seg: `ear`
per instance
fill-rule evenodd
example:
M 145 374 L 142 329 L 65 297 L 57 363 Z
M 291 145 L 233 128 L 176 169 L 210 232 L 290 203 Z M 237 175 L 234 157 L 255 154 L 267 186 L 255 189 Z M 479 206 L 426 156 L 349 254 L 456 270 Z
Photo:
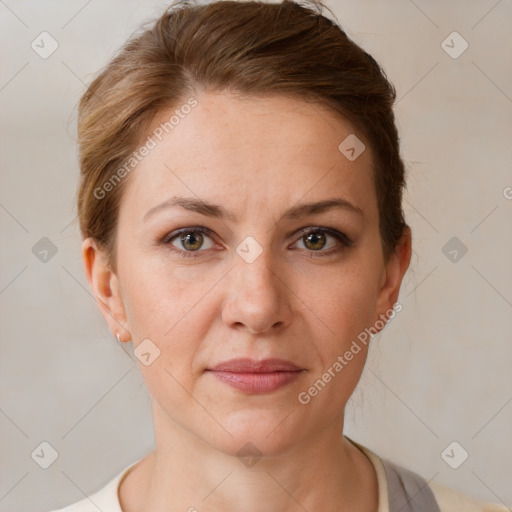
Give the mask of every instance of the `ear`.
M 98 247 L 97 243 L 91 238 L 87 238 L 82 243 L 82 257 L 86 276 L 100 310 L 114 336 L 116 332 L 119 334 L 121 341 L 130 341 L 131 337 L 129 330 L 127 328 L 127 320 L 125 308 L 117 276 L 108 264 L 106 253 Z
M 411 259 L 412 235 L 410 227 L 406 226 L 403 231 L 402 236 L 395 250 L 390 256 L 384 267 L 381 278 L 380 287 L 377 295 L 376 306 L 376 316 L 373 323 L 374 326 L 378 319 L 386 321 L 396 302 L 397 302 L 402 281 Z

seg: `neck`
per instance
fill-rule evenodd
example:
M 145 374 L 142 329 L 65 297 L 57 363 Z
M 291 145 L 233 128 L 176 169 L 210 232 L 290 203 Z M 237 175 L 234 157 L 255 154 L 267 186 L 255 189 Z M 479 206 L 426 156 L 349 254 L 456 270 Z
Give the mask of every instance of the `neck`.
M 342 436 L 343 424 L 343 414 L 338 422 L 295 445 L 271 456 L 262 455 L 251 459 L 219 451 L 173 421 L 161 410 L 155 410 L 155 436 L 157 449 L 133 468 L 120 487 L 120 499 L 123 512 L 131 512 L 147 510 L 217 511 L 230 512 L 261 512 L 263 501 L 266 509 L 293 512 L 308 510 L 323 510 L 376 512 L 378 505 L 377 481 L 373 465 L 363 453 Z

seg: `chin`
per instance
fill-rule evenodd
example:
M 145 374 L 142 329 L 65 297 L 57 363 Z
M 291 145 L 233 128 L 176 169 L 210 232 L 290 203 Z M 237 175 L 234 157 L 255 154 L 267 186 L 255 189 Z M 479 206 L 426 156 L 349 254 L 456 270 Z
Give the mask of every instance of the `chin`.
M 271 413 L 266 414 L 260 410 L 255 410 L 245 414 L 238 412 L 234 416 L 220 422 L 232 436 L 230 436 L 222 429 L 216 430 L 220 435 L 212 437 L 212 432 L 205 433 L 204 439 L 215 448 L 224 453 L 234 456 L 242 457 L 246 455 L 250 457 L 252 452 L 258 457 L 264 456 L 268 457 L 279 456 L 289 451 L 300 439 L 304 434 L 304 422 L 297 423 L 297 418 L 293 418 L 293 413 L 286 419 L 288 412 L 283 412 L 279 414 Z

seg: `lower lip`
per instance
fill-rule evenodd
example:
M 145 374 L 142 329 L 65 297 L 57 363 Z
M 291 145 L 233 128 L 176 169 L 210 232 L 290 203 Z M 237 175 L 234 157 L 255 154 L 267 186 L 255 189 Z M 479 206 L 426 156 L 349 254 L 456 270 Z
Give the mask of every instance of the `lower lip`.
M 234 388 L 249 393 L 265 393 L 274 391 L 292 382 L 299 377 L 302 371 L 284 371 L 265 373 L 245 373 L 222 371 L 211 371 L 215 377 Z

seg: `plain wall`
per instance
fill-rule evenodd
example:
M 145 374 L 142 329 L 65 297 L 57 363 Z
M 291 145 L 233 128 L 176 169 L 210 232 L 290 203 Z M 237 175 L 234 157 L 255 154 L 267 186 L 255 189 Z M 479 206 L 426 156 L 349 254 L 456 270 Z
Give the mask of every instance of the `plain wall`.
M 381 455 L 425 476 L 481 499 L 512 505 L 512 226 L 512 78 L 512 3 L 489 1 L 332 1 L 328 3 L 349 35 L 378 60 L 397 89 L 396 115 L 409 179 L 404 205 L 413 233 L 414 255 L 399 297 L 403 309 L 374 341 L 367 365 L 347 410 L 345 433 Z M 91 293 L 82 268 L 79 233 L 73 205 L 78 176 L 75 141 L 77 101 L 91 80 L 140 23 L 158 15 L 168 3 L 145 0 L 10 2 L 0 2 L 2 61 L 0 73 L 1 153 L 0 223 L 2 231 L 0 282 L 1 345 L 0 372 L 0 511 L 44 511 L 74 502 L 99 489 L 123 468 L 153 449 L 153 429 L 148 396 L 136 365 L 111 336 Z M 58 459 L 45 471 L 30 456 L 44 440 L 58 451 Z M 30 46 L 42 31 L 48 31 L 60 46 L 44 60 Z M 440 455 L 455 440 L 470 456 L 458 469 L 452 469 Z M 470 46 L 457 58 L 452 58 L 441 45 L 456 30 Z M 51 240 L 57 251 L 46 263 L 37 258 L 32 249 L 44 236 Z M 445 245 L 456 236 L 468 252 L 453 262 Z

